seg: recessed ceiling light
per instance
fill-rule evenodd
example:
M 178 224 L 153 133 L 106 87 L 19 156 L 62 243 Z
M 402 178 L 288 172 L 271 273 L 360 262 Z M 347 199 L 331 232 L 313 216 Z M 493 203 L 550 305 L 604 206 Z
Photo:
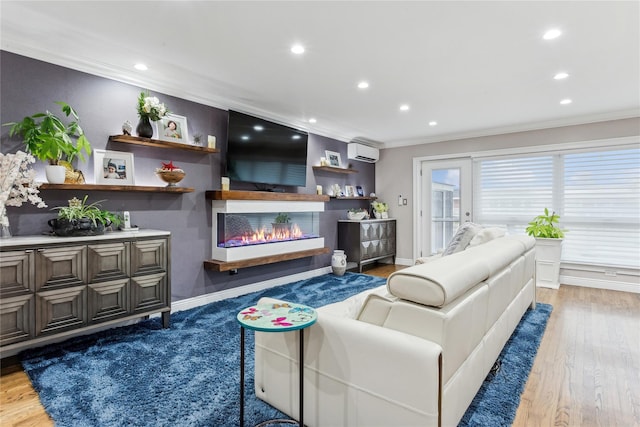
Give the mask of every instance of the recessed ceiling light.
M 430 121 L 429 124 L 429 126 L 436 126 L 437 124 L 437 122 L 435 121 Z
M 314 118 L 309 118 L 308 121 L 310 123 L 315 123 L 318 121 Z
M 568 99 L 564 99 L 560 101 L 560 104 L 563 105 L 567 105 L 572 103 L 572 100 L 567 98 Z
M 543 36 L 543 39 L 547 40 L 551 40 L 556 38 L 560 36 L 563 33 L 558 29 L 550 29 L 552 30 L 548 30 Z
M 291 47 L 291 52 L 299 55 L 305 52 L 305 47 L 299 44 L 296 44 Z
M 360 89 L 365 89 L 369 87 L 369 83 L 365 81 L 362 81 L 358 83 L 357 87 Z
M 256 125 L 252 128 L 257 131 L 261 131 L 264 130 L 263 126 L 259 125 Z
M 399 107 L 401 111 L 408 111 L 410 109 L 409 105 L 405 104 L 404 104 Z
M 134 68 L 141 71 L 145 71 L 149 69 L 148 68 L 145 64 L 141 63 L 138 63 L 134 65 Z
M 249 138 L 249 136 L 245 135 L 241 136 L 241 139 L 244 140 L 248 140 Z
M 554 77 L 555 80 L 561 80 L 566 78 L 569 77 L 569 74 L 565 72 L 558 72 Z
M 292 139 L 296 140 L 301 138 L 301 136 L 297 134 L 293 134 L 295 135 L 292 135 Z

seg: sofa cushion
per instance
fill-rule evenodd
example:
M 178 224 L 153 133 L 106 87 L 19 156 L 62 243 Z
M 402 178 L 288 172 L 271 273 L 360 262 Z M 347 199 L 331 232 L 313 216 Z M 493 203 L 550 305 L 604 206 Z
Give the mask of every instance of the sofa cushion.
M 442 256 L 445 256 L 462 251 L 468 246 L 470 242 L 478 231 L 479 231 L 483 228 L 476 224 L 469 222 L 465 222 L 459 227 L 449 243 L 442 253 Z
M 433 262 L 417 265 L 392 273 L 387 280 L 387 286 L 389 293 L 396 297 L 428 306 L 441 307 L 452 301 L 489 276 L 489 270 L 485 264 L 485 261 L 469 255 L 464 251 L 449 256 L 445 256 Z

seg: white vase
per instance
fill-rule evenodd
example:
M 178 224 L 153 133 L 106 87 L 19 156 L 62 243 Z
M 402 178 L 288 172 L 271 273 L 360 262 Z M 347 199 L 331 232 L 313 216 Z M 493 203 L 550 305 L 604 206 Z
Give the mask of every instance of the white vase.
M 66 169 L 64 166 L 56 165 L 45 165 L 45 174 L 48 182 L 52 184 L 62 184 L 65 182 L 66 174 Z
M 536 252 L 535 256 L 536 270 L 536 285 L 539 287 L 546 287 L 554 289 L 558 289 L 560 285 L 559 278 L 561 255 L 563 239 L 550 238 L 536 238 Z
M 344 254 L 344 250 L 334 250 L 331 260 L 331 265 L 333 273 L 338 276 L 343 276 L 346 271 L 346 264 L 347 266 L 346 255 Z

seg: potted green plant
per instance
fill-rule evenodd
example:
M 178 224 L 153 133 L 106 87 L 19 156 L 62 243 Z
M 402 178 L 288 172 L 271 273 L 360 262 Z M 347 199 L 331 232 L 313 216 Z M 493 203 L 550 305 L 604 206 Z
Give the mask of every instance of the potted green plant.
M 286 213 L 279 213 L 275 218 L 272 224 L 274 233 L 284 233 L 290 231 L 290 223 L 291 217 Z
M 560 261 L 563 240 L 566 230 L 559 227 L 559 222 L 560 216 L 553 212 L 549 213 L 548 208 L 544 208 L 544 214 L 536 216 L 528 225 L 525 232 L 536 239 L 536 285 L 544 287 L 559 288 L 559 283 Z
M 69 200 L 68 206 L 55 207 L 51 210 L 58 210 L 58 217 L 54 219 L 49 220 L 48 223 L 52 228 L 55 235 L 60 236 L 88 236 L 104 234 L 104 229 L 112 224 L 117 227 L 120 223 L 122 219 L 117 215 L 106 210 L 102 210 L 99 205 L 100 201 L 87 204 L 88 195 L 85 195 L 82 201 L 76 198 Z
M 72 121 L 67 124 L 59 117 L 49 111 L 37 113 L 24 118 L 19 122 L 6 123 L 5 126 L 11 126 L 8 136 L 20 135 L 23 139 L 27 151 L 40 160 L 49 163 L 45 170 L 49 183 L 61 183 L 65 181 L 67 166 L 60 163 L 70 165 L 77 156 L 81 161 L 86 161 L 84 154 L 91 155 L 91 145 L 79 124 L 79 118 L 77 112 L 68 104 L 64 102 L 56 102 L 61 108 L 66 117 L 71 116 Z

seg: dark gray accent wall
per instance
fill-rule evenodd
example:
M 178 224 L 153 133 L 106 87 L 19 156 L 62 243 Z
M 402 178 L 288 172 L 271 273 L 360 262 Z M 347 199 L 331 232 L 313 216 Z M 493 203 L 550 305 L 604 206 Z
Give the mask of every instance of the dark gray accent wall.
M 325 267 L 330 264 L 330 254 L 243 269 L 237 275 L 205 271 L 202 261 L 211 257 L 212 232 L 210 206 L 205 199 L 205 191 L 219 189 L 225 155 L 227 132 L 227 111 L 151 91 L 175 113 L 187 117 L 190 139 L 196 133 L 216 136 L 221 153 L 206 155 L 188 151 L 152 148 L 108 142 L 109 135 L 120 134 L 123 121 L 128 120 L 135 126 L 137 122 L 136 100 L 143 88 L 69 69 L 7 52 L 0 51 L 0 123 L 8 123 L 43 110 L 60 111 L 55 101 L 67 102 L 78 111 L 82 126 L 93 148 L 134 153 L 136 185 L 164 185 L 153 173 L 161 162 L 172 161 L 186 171 L 187 175 L 180 185 L 195 188 L 195 192 L 182 194 L 52 190 L 42 190 L 41 195 L 49 207 L 66 205 L 69 198 L 89 196 L 89 201 L 103 200 L 102 207 L 114 211 L 129 210 L 133 223 L 142 228 L 162 229 L 172 232 L 172 297 L 174 301 Z M 308 154 L 307 186 L 296 190 L 301 193 L 315 193 L 317 185 L 361 185 L 367 194 L 375 190 L 375 165 L 350 160 L 359 173 L 345 175 L 313 171 L 311 165 L 317 165 L 325 150 L 339 151 L 344 162 L 348 162 L 346 143 L 310 133 Z M 39 209 L 25 203 L 22 207 L 7 207 L 13 235 L 28 235 L 48 232 L 47 220 L 56 216 L 49 208 Z M 368 207 L 368 202 L 332 200 L 325 205 L 326 211 L 320 215 L 320 233 L 325 239 L 325 245 L 334 250 L 337 243 L 337 220 L 346 218 L 346 211 L 353 207 Z M 8 138 L 8 127 L 2 127 L 0 137 L 0 152 L 10 153 L 24 148 L 20 138 Z M 77 166 L 87 177 L 87 182 L 93 182 L 93 158 Z M 40 179 L 44 181 L 44 164 L 37 162 L 35 168 Z M 248 189 L 233 184 L 231 189 Z

